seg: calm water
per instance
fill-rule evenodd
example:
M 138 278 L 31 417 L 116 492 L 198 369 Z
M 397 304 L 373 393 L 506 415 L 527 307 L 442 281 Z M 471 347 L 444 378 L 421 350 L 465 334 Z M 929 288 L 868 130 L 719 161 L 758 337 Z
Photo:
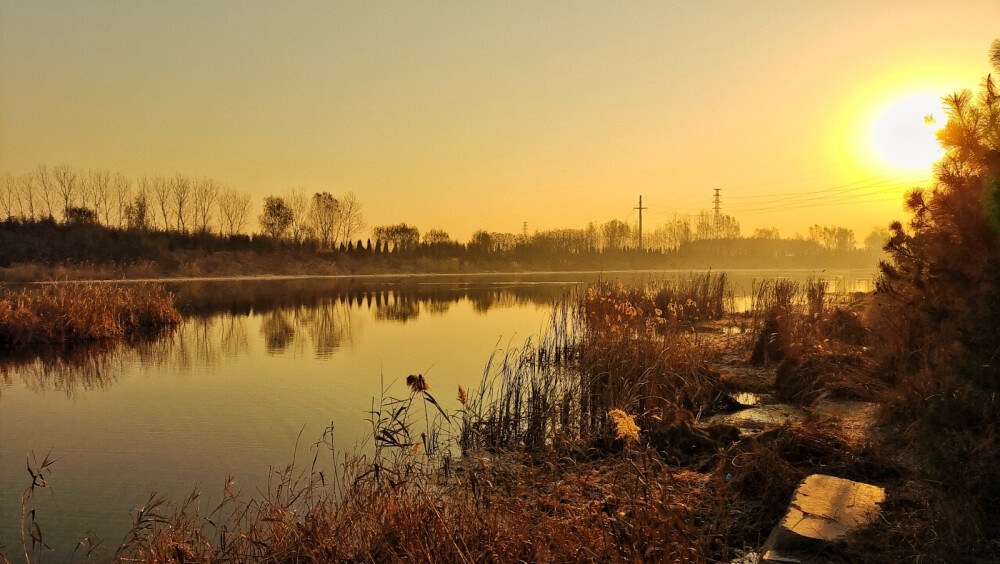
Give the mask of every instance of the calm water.
M 27 454 L 56 457 L 47 489 L 39 491 L 35 504 L 46 541 L 57 549 L 56 558 L 67 557 L 76 542 L 93 531 L 112 553 L 131 523 L 130 510 L 142 505 L 153 491 L 179 501 L 197 487 L 204 492 L 202 508 L 221 498 L 222 485 L 230 474 L 245 495 L 266 488 L 270 468 L 313 459 L 313 446 L 332 423 L 337 448 L 352 449 L 365 436 L 367 411 L 384 386 L 391 395 L 406 395 L 403 381 L 408 373 L 424 373 L 437 399 L 450 411 L 457 408 L 457 385 L 471 389 L 480 383 L 485 363 L 496 348 L 518 346 L 544 328 L 552 303 L 584 282 L 598 279 L 684 277 L 686 273 L 578 274 L 547 275 L 386 278 L 359 280 L 329 279 L 178 283 L 171 285 L 187 321 L 175 330 L 132 343 L 106 343 L 56 350 L 7 352 L 0 360 L 0 547 L 10 557 L 19 552 L 20 494 L 31 482 L 24 463 Z M 821 272 L 841 291 L 869 290 L 871 273 L 863 271 Z M 804 280 L 811 272 L 731 272 L 738 294 L 758 278 L 780 275 Z

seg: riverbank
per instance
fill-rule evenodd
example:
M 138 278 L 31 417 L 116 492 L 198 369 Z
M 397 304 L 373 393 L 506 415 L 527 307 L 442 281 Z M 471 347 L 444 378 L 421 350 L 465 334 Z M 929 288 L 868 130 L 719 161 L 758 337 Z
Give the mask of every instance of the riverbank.
M 120 557 L 157 560 L 175 553 L 194 561 L 290 559 L 461 562 L 583 560 L 721 562 L 756 554 L 786 507 L 798 482 L 815 472 L 876 484 L 888 490 L 883 519 L 824 549 L 823 561 L 895 562 L 916 555 L 941 555 L 939 543 L 920 536 L 941 523 L 942 515 L 913 514 L 915 501 L 948 505 L 934 489 L 913 489 L 920 470 L 907 462 L 906 449 L 887 441 L 877 423 L 883 382 L 872 376 L 871 329 L 865 325 L 871 303 L 829 297 L 818 282 L 799 289 L 777 283 L 760 290 L 752 312 L 736 316 L 719 311 L 726 288 L 707 275 L 684 288 L 600 286 L 556 312 L 551 333 L 536 343 L 495 357 L 480 389 L 456 391 L 461 409 L 447 411 L 419 377 L 394 397 L 383 397 L 372 412 L 372 457 L 330 450 L 337 462 L 334 476 L 292 466 L 274 474 L 277 487 L 266 497 L 247 504 L 230 498 L 216 511 L 235 517 L 221 526 L 188 503 L 170 510 L 154 500 L 148 522 L 138 522 Z
M 824 561 L 900 561 L 916 555 L 944 555 L 963 541 L 942 526 L 969 518 L 952 512 L 940 490 L 928 485 L 907 446 L 892 442 L 891 423 L 880 409 L 888 384 L 878 378 L 873 296 L 831 295 L 819 280 L 798 285 L 788 280 L 760 285 L 747 314 L 726 310 L 728 285 L 719 273 L 650 282 L 596 285 L 558 307 L 543 338 L 493 357 L 480 388 L 448 390 L 433 373 L 388 390 L 372 409 L 368 445 L 358 450 L 323 435 L 311 463 L 285 466 L 273 472 L 267 491 L 248 499 L 233 485 L 172 503 L 152 497 L 139 513 L 117 557 L 124 561 L 399 560 L 465 561 L 478 560 L 596 560 L 721 562 L 756 553 L 786 508 L 796 485 L 807 475 L 821 473 L 886 487 L 883 519 L 824 550 Z M 964 541 L 965 554 L 990 554 L 988 544 L 975 551 L 975 536 Z

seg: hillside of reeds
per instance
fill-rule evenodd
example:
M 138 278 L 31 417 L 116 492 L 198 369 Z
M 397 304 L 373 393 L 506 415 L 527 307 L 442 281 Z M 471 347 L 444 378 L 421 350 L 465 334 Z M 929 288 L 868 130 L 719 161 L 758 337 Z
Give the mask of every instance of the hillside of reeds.
M 72 284 L 58 284 L 18 289 L 0 288 L 0 345 L 9 347 L 39 344 L 62 343 L 123 337 L 134 333 L 181 322 L 181 316 L 175 308 L 173 295 L 156 285 Z

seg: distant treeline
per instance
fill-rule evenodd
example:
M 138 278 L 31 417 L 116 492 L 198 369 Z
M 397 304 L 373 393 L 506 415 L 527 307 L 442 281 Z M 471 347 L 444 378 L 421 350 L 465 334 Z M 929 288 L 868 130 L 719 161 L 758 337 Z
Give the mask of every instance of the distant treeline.
M 29 264 L 53 267 L 83 265 L 123 270 L 130 265 L 145 264 L 149 275 L 221 275 L 290 272 L 294 273 L 441 272 L 703 268 L 781 268 L 870 267 L 878 260 L 880 249 L 830 248 L 815 240 L 747 238 L 709 239 L 686 242 L 671 250 L 640 250 L 629 248 L 574 247 L 556 239 L 539 236 L 507 242 L 482 231 L 467 244 L 446 240 L 427 242 L 413 236 L 400 236 L 401 228 L 377 228 L 373 231 L 384 238 L 357 240 L 328 249 L 315 239 L 297 241 L 265 235 L 222 235 L 210 232 L 156 231 L 147 229 L 110 227 L 87 221 L 58 222 L 50 218 L 38 220 L 9 219 L 0 223 L 0 269 Z M 201 265 L 193 271 L 184 266 L 196 263 Z M 109 272 L 108 276 L 119 276 L 124 272 Z
M 361 201 L 352 192 L 336 197 L 328 192 L 306 193 L 302 188 L 264 197 L 253 233 L 250 196 L 210 178 L 152 175 L 133 179 L 118 173 L 41 165 L 23 175 L 0 175 L 0 269 L 22 264 L 63 270 L 49 272 L 28 268 L 2 274 L 6 280 L 31 280 L 52 277 L 96 277 L 281 273 L 449 272 L 537 270 L 691 268 L 811 268 L 831 266 L 873 267 L 888 237 L 887 228 L 874 228 L 859 248 L 854 232 L 843 227 L 813 225 L 805 236 L 782 240 L 776 228 L 756 229 L 750 238 L 742 238 L 740 223 L 731 216 L 703 211 L 692 216 L 678 214 L 639 233 L 638 226 L 618 219 L 577 227 L 517 233 L 478 231 L 464 244 L 440 229 L 421 230 L 407 222 L 366 228 Z M 84 274 L 82 266 L 97 268 Z M 371 237 L 357 238 L 367 230 Z

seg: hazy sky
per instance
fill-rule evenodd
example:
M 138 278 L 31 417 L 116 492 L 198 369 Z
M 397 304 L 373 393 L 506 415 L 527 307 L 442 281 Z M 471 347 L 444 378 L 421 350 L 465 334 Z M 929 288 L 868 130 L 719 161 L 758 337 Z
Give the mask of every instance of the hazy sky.
M 741 221 L 744 233 L 773 224 L 787 236 L 814 223 L 848 225 L 863 238 L 871 226 L 902 217 L 901 193 L 927 175 L 928 156 L 905 160 L 890 138 L 910 143 L 933 138 L 923 120 L 940 94 L 975 85 L 989 70 L 987 50 L 1000 31 L 1000 1 L 805 2 L 299 2 L 117 1 L 57 2 L 0 0 L 0 171 L 22 174 L 40 163 L 109 169 L 131 175 L 184 173 L 193 177 L 209 176 L 261 198 L 300 186 L 308 191 L 356 192 L 370 225 L 406 221 L 422 229 L 443 228 L 464 241 L 477 228 L 500 231 L 584 226 L 588 221 L 635 220 L 638 195 L 643 195 L 647 230 L 672 215 L 710 207 L 713 188 L 722 188 L 723 210 Z M 903 155 L 922 155 L 920 144 Z

